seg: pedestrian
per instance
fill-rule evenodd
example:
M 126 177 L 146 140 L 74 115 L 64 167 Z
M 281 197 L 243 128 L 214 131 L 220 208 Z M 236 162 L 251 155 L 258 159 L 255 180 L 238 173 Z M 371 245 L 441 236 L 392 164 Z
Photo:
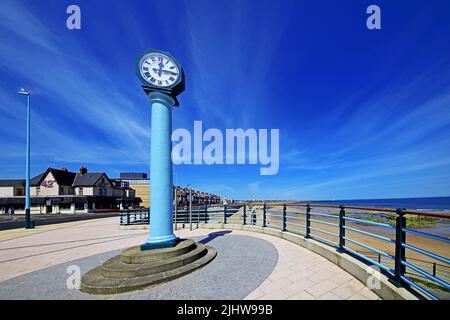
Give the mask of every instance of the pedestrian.
M 14 215 L 13 209 L 10 207 L 8 210 L 8 214 L 11 220 L 13 217 L 13 213 Z
M 257 224 L 256 211 L 253 207 L 251 212 L 252 220 L 252 225 L 256 225 Z

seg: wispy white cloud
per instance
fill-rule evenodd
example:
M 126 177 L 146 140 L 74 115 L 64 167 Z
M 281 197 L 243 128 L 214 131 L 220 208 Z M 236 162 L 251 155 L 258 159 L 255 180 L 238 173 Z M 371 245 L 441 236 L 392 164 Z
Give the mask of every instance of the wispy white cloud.
M 0 69 L 22 79 L 20 84 L 25 84 L 32 92 L 32 126 L 34 142 L 34 152 L 37 157 L 38 150 L 45 152 L 56 162 L 68 162 L 81 163 L 85 162 L 109 164 L 118 163 L 148 163 L 149 129 L 148 108 L 137 105 L 135 97 L 138 91 L 131 92 L 123 92 L 113 74 L 97 61 L 89 49 L 62 43 L 60 37 L 47 27 L 21 3 L 7 0 L 0 3 L 0 35 L 2 39 L 0 54 Z M 14 92 L 6 92 L 3 88 L 0 92 L 0 109 L 3 117 L 7 116 L 11 117 L 10 126 L 24 116 L 24 100 Z M 24 134 L 19 130 L 10 130 L 2 134 L 10 136 Z M 54 107 L 43 106 L 43 101 L 51 101 Z M 65 125 L 69 123 L 77 128 L 70 130 Z M 96 139 L 95 135 L 102 135 L 104 139 Z

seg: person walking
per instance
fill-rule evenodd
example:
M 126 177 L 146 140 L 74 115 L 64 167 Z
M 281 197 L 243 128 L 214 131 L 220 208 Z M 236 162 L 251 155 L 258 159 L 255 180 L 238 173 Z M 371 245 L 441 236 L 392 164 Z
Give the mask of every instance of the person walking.
M 251 224 L 253 225 L 256 225 L 257 223 L 256 212 L 255 208 L 252 208 L 251 215 L 252 219 L 251 222 L 252 220 Z
M 10 207 L 8 210 L 8 214 L 11 220 L 12 218 L 13 220 L 13 215 L 14 213 L 12 208 Z

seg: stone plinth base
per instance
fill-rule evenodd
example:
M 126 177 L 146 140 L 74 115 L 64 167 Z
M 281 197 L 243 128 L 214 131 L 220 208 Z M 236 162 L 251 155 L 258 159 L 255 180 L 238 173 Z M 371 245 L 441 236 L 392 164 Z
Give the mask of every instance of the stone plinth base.
M 124 251 L 119 255 L 108 260 L 100 266 L 88 272 L 82 277 L 80 291 L 92 294 L 114 294 L 143 289 L 157 284 L 175 279 L 202 267 L 214 259 L 217 253 L 215 249 L 190 240 L 182 240 L 171 248 L 167 248 L 142 251 L 139 246 L 130 248 Z

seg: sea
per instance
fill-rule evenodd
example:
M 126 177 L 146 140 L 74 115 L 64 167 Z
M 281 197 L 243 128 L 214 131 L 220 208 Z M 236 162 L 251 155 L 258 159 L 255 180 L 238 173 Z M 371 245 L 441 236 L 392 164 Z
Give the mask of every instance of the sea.
M 432 211 L 450 211 L 450 197 L 424 197 L 420 198 L 393 198 L 381 199 L 337 200 L 325 200 L 309 201 L 309 203 L 326 204 L 337 205 L 362 206 L 382 208 L 401 208 L 417 210 Z

